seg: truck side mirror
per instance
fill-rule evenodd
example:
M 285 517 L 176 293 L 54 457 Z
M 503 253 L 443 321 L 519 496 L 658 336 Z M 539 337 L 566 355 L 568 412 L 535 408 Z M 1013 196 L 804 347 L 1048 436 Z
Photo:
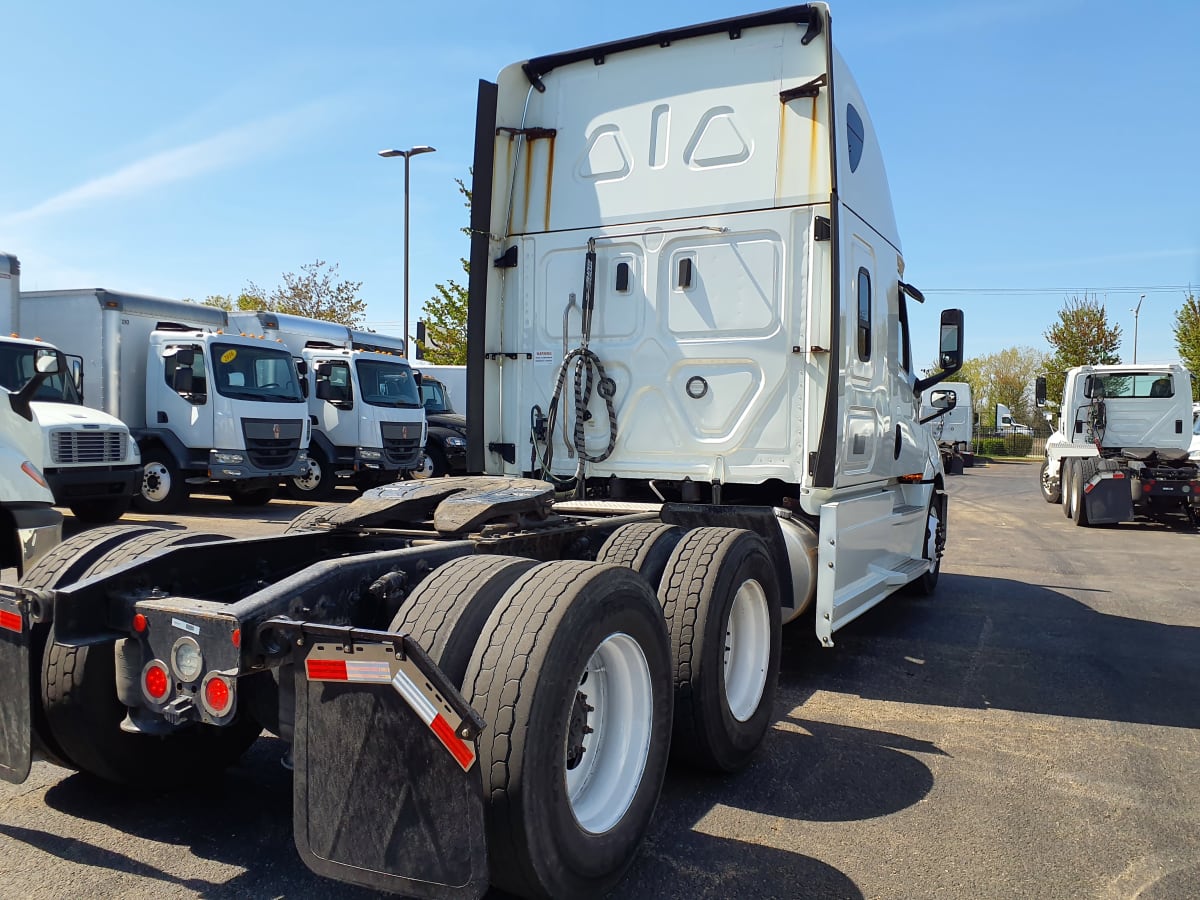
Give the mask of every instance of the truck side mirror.
M 1035 404 L 1037 408 L 1042 408 L 1046 406 L 1047 392 L 1047 381 L 1045 376 L 1038 376 L 1035 380 Z
M 35 352 L 34 365 L 34 375 L 19 391 L 9 395 L 10 403 L 12 410 L 28 421 L 33 421 L 33 413 L 30 405 L 30 401 L 47 378 L 60 372 L 59 354 L 57 350 L 46 348 L 38 348 Z
M 195 352 L 193 348 L 187 347 L 169 347 L 162 353 L 164 359 L 174 357 L 177 367 L 190 367 L 194 365 L 195 359 Z
M 930 403 L 934 408 L 949 411 L 956 407 L 957 397 L 956 392 L 952 390 L 940 390 L 932 393 Z
M 948 309 L 941 312 L 939 351 L 939 365 L 943 367 L 941 371 L 927 378 L 917 380 L 914 386 L 914 391 L 919 394 L 952 375 L 961 368 L 963 361 L 963 329 L 964 319 L 962 309 Z
M 295 362 L 298 375 L 302 377 L 307 375 L 309 370 L 307 362 L 302 359 L 296 359 Z
M 193 371 L 190 365 L 186 366 L 180 366 L 177 367 L 173 374 L 172 387 L 176 392 L 182 395 L 189 395 L 193 393 L 194 387 L 194 376 Z
M 310 383 L 308 377 L 302 373 L 299 377 L 299 384 L 302 395 L 306 400 L 309 396 L 310 388 Z

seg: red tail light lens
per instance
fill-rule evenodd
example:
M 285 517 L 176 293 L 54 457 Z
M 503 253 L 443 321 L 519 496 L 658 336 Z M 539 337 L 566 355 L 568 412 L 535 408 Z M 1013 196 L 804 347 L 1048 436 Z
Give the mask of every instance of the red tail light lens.
M 167 696 L 170 685 L 170 677 L 165 664 L 158 660 L 153 660 L 143 669 L 142 680 L 143 690 L 148 699 L 155 703 L 161 703 Z
M 204 707 L 212 716 L 219 718 L 229 713 L 233 703 L 233 687 L 231 681 L 224 676 L 216 673 L 210 673 L 205 679 L 202 690 Z

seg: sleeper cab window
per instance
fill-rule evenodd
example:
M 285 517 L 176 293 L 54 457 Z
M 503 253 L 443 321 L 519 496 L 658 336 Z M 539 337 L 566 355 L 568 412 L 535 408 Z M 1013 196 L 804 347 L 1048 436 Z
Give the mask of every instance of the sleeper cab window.
M 857 332 L 858 356 L 861 361 L 869 361 L 871 354 L 871 281 L 868 269 L 860 267 L 857 276 Z

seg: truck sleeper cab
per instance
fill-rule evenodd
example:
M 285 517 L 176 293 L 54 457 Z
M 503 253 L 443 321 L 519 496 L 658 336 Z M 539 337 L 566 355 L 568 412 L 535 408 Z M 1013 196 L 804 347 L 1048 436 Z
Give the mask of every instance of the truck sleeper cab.
M 922 394 L 962 366 L 962 312 L 940 313 L 940 374 L 916 378 L 910 345 L 909 302 L 923 299 L 904 274 L 879 147 L 862 98 L 831 40 L 828 7 L 815 3 L 631 38 L 515 64 L 480 86 L 473 190 L 467 424 L 469 476 L 387 484 L 346 505 L 313 507 L 273 539 L 172 544 L 173 536 L 109 536 L 74 543 L 22 587 L 0 586 L 0 607 L 28 629 L 52 627 L 45 662 L 17 638 L 0 634 L 0 666 L 30 679 L 81 650 L 114 664 L 103 669 L 110 715 L 88 735 L 70 698 L 44 691 L 39 717 L 17 708 L 24 684 L 0 699 L 14 724 L 0 751 L 0 771 L 14 781 L 27 775 L 34 730 L 44 726 L 66 756 L 116 781 L 166 779 L 205 750 L 208 769 L 237 756 L 259 723 L 293 746 L 295 838 L 304 863 L 325 876 L 418 897 L 481 897 L 490 884 L 520 896 L 593 897 L 614 889 L 632 862 L 650 824 L 669 760 L 713 773 L 738 771 L 751 761 L 772 721 L 784 621 L 798 620 L 826 647 L 835 631 L 903 587 L 933 591 L 948 533 L 941 454 L 918 414 Z M 111 739 L 124 715 L 120 754 Z

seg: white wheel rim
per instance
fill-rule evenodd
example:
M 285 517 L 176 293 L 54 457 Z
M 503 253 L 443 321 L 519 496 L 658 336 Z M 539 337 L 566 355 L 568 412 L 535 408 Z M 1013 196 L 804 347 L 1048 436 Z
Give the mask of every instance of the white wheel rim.
M 571 810 L 577 822 L 584 830 L 594 834 L 604 833 L 614 827 L 629 809 L 644 774 L 652 736 L 654 703 L 649 667 L 640 645 L 625 633 L 616 633 L 605 639 L 593 653 L 579 681 L 578 693 L 586 697 L 586 723 L 591 731 L 582 735 L 583 753 L 571 768 L 572 736 L 569 728 L 564 753 L 566 789 Z
M 420 480 L 428 479 L 433 477 L 433 464 L 431 460 L 428 456 L 423 456 L 418 468 L 411 470 L 410 474 L 413 479 Z
M 300 490 L 307 491 L 315 490 L 319 485 L 322 479 L 322 471 L 318 462 L 310 458 L 304 474 L 293 479 L 295 484 Z
M 171 486 L 171 475 L 165 465 L 159 462 L 152 462 L 145 465 L 142 490 L 143 497 L 152 502 L 160 502 L 166 499 L 169 494 Z
M 937 558 L 937 533 L 940 522 L 935 509 L 931 507 L 927 521 L 926 536 L 926 552 L 930 560 L 936 562 Z
M 733 717 L 740 722 L 746 722 L 758 709 L 766 683 L 771 651 L 771 632 L 767 598 L 760 582 L 748 578 L 738 589 L 731 607 L 726 629 L 724 659 L 724 682 L 726 701 Z

